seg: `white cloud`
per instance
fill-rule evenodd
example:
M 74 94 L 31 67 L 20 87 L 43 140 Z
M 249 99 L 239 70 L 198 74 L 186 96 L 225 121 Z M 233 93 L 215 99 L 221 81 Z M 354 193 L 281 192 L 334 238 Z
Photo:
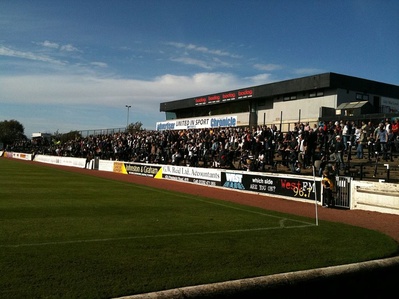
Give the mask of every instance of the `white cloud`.
M 47 55 L 39 54 L 27 51 L 20 51 L 14 50 L 4 46 L 0 46 L 0 56 L 4 56 L 18 58 L 30 60 L 35 61 L 47 62 L 60 65 L 64 65 L 67 64 L 63 61 L 58 60 L 51 57 Z
M 281 65 L 273 64 L 255 64 L 254 67 L 255 69 L 263 71 L 272 71 L 282 69 L 282 67 Z
M 108 66 L 106 63 L 102 62 L 91 62 L 90 64 L 94 66 L 95 66 L 99 67 L 104 68 Z
M 19 113 L 14 116 L 4 111 L 0 111 L 0 117 L 7 119 L 11 117 L 20 121 L 25 127 L 28 135 L 35 131 L 52 133 L 56 131 L 67 132 L 74 130 L 124 127 L 126 123 L 126 113 L 125 104 L 132 105 L 130 121 L 141 121 L 145 128 L 154 129 L 156 122 L 164 120 L 165 115 L 159 111 L 160 103 L 175 100 L 193 97 L 205 94 L 231 90 L 251 85 L 253 79 L 249 78 L 243 81 L 231 74 L 219 73 L 198 73 L 192 76 L 179 76 L 168 74 L 148 80 L 138 80 L 91 77 L 84 75 L 65 76 L 57 75 L 40 75 L 0 76 L 0 95 L 3 105 L 10 105 L 18 107 L 18 111 L 28 110 L 26 117 Z
M 43 46 L 45 47 L 57 49 L 60 47 L 58 43 L 51 42 L 46 40 L 47 41 L 41 42 L 43 43 L 38 43 L 38 44 Z
M 232 64 L 227 62 L 223 61 L 220 59 L 216 57 L 214 59 L 213 57 L 213 62 L 219 66 L 226 67 L 232 67 Z
M 72 52 L 81 52 L 81 51 L 72 45 L 70 44 L 66 44 L 68 45 L 62 45 L 60 48 L 61 51 Z
M 214 69 L 218 67 L 228 67 L 228 68 L 232 67 L 232 64 L 227 62 L 223 61 L 217 57 L 214 58 L 207 61 L 201 59 L 197 59 L 186 56 L 185 57 L 175 58 L 170 58 L 171 61 L 182 63 L 188 65 L 194 65 L 202 68 L 208 70 Z
M 252 85 L 260 85 L 269 83 L 277 81 L 273 79 L 271 74 L 258 74 L 258 75 L 246 78 L 251 82 L 252 82 Z
M 194 45 L 176 44 L 191 55 L 170 59 L 175 62 L 199 67 L 207 71 L 198 73 L 188 76 L 182 76 L 167 74 L 146 80 L 138 80 L 112 77 L 104 72 L 100 73 L 100 68 L 104 69 L 109 67 L 107 63 L 90 59 L 71 59 L 68 63 L 52 57 L 49 55 L 66 55 L 73 58 L 70 52 L 82 52 L 71 44 L 62 45 L 58 43 L 46 40 L 35 44 L 41 46 L 41 52 L 18 51 L 0 45 L 0 56 L 19 58 L 5 62 L 14 66 L 19 64 L 27 70 L 17 76 L 14 72 L 0 73 L 0 97 L 5 105 L 18 107 L 15 111 L 27 111 L 25 117 L 19 112 L 13 118 L 20 120 L 29 131 L 48 131 L 53 132 L 58 129 L 63 132 L 76 129 L 95 128 L 114 128 L 126 124 L 125 104 L 132 105 L 132 119 L 142 122 L 147 129 L 154 126 L 155 122 L 164 120 L 164 114 L 159 111 L 160 103 L 212 93 L 232 90 L 249 86 L 263 84 L 271 81 L 271 74 L 265 73 L 241 79 L 234 74 L 210 71 L 218 67 L 233 67 L 227 60 L 233 55 L 219 50 L 212 50 Z M 2 110 L 0 114 L 7 118 L 11 117 L 12 113 Z M 203 56 L 199 59 L 193 55 L 194 52 L 208 54 Z M 28 63 L 26 60 L 45 63 Z
M 160 102 L 197 96 L 203 94 L 238 88 L 243 86 L 243 82 L 233 75 L 220 73 L 199 73 L 192 76 L 178 76 L 167 74 L 148 81 L 110 78 L 106 79 L 81 75 L 70 76 L 40 75 L 28 76 L 28 75 L 0 77 L 0 96 L 4 102 L 26 104 L 70 104 L 114 106 L 120 106 L 128 100 L 140 103 L 144 109 L 150 110 L 159 107 Z
M 69 52 L 83 52 L 71 44 L 67 44 L 63 45 L 55 42 L 52 42 L 47 40 L 43 42 L 38 42 L 34 44 L 36 44 L 42 46 L 46 48 L 55 49 L 62 51 Z
M 206 69 L 212 69 L 212 68 L 209 64 L 204 61 L 197 59 L 186 57 L 182 57 L 178 58 L 172 58 L 169 60 L 176 62 L 182 63 L 188 65 L 193 65 Z
M 169 100 L 176 100 L 189 97 L 193 97 L 214 92 L 230 90 L 242 87 L 243 82 L 233 75 L 224 73 L 207 73 L 198 73 L 192 76 L 186 76 L 164 75 L 156 78 L 154 82 L 169 98 Z
M 0 118 L 9 119 L 10 117 L 19 121 L 25 126 L 27 136 L 34 132 L 68 132 L 72 130 L 111 128 L 120 128 L 126 125 L 126 104 L 131 105 L 130 122 L 141 121 L 146 129 L 154 129 L 156 121 L 163 121 L 165 117 L 164 113 L 159 111 L 161 102 L 184 99 L 212 93 L 233 90 L 249 86 L 264 84 L 272 81 L 270 74 L 262 74 L 245 78 L 240 78 L 232 74 L 224 73 L 203 72 L 188 76 L 180 76 L 167 74 L 148 80 L 141 80 L 110 78 L 103 78 L 85 75 L 18 75 L 10 76 L 0 75 L 0 96 L 3 106 L 16 106 L 15 111 L 26 111 L 25 115 L 20 112 L 13 114 L 0 109 Z
M 189 51 L 193 51 L 220 56 L 228 56 L 234 58 L 239 58 L 240 56 L 230 53 L 229 52 L 217 49 L 210 49 L 206 47 L 202 46 L 198 46 L 193 44 L 188 44 L 173 42 L 168 42 L 167 45 L 174 46 L 174 47 L 184 49 Z

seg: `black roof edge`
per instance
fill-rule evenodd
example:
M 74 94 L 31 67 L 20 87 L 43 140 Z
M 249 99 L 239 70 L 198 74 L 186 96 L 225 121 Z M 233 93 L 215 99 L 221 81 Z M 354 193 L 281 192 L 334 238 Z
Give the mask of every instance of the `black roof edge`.
M 388 97 L 399 98 L 399 86 L 372 80 L 352 76 L 331 72 L 317 74 L 302 77 L 267 83 L 259 85 L 243 87 L 233 90 L 228 90 L 202 95 L 198 95 L 193 97 L 165 102 L 160 102 L 160 111 L 170 111 L 167 106 L 173 107 L 184 106 L 187 101 L 191 101 L 196 98 L 203 97 L 232 91 L 236 91 L 246 89 L 254 89 L 254 98 L 266 97 L 310 90 L 322 89 L 326 88 L 333 89 L 339 88 L 343 89 L 354 90 L 359 92 L 376 94 Z

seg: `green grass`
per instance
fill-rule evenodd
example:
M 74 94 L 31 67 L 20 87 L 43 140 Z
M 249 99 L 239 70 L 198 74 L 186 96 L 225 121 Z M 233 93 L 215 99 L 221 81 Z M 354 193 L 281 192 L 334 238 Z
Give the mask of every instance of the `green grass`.
M 342 264 L 392 256 L 398 251 L 398 244 L 387 236 L 373 231 L 341 224 L 319 221 L 319 226 L 314 226 L 315 220 L 194 196 L 83 175 L 53 168 L 40 164 L 34 165 L 0 157 L 0 293 L 1 298 L 107 298 L 185 286 L 216 282 Z

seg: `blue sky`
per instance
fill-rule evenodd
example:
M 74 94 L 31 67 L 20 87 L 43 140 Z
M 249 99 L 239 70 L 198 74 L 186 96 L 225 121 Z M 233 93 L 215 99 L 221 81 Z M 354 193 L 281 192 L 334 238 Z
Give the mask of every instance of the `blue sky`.
M 180 99 L 327 72 L 334 72 L 399 85 L 399 0 L 298 1 L 294 0 L 197 0 L 120 0 L 108 1 L 98 0 L 60 1 L 0 0 L 0 121 L 15 119 L 24 125 L 26 134 L 29 138 L 33 132 L 64 133 L 74 130 L 117 128 L 127 126 L 127 105 L 131 105 L 129 112 L 129 123 L 140 121 L 146 129 L 155 129 L 155 122 L 165 120 L 165 115 L 158 110 L 161 102 Z

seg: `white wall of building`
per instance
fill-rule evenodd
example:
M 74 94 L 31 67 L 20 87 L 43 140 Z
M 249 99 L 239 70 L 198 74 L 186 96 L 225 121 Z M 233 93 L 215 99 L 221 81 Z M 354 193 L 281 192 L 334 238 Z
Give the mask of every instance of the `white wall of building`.
M 383 108 L 384 112 L 388 113 L 393 112 L 399 112 L 399 101 L 398 99 L 383 97 L 381 97 L 381 105 Z
M 238 126 L 249 126 L 249 112 L 245 112 L 247 113 L 239 113 L 234 115 L 237 115 L 237 122 Z
M 311 123 L 316 123 L 320 115 L 320 107 L 324 107 L 337 108 L 337 95 L 330 95 L 332 96 L 327 96 L 294 100 L 288 101 L 275 102 L 273 109 L 258 110 L 258 124 L 263 124 L 264 120 L 266 124 L 279 124 L 280 122 L 285 123 L 294 123 L 299 121 L 304 122 L 308 121 Z

